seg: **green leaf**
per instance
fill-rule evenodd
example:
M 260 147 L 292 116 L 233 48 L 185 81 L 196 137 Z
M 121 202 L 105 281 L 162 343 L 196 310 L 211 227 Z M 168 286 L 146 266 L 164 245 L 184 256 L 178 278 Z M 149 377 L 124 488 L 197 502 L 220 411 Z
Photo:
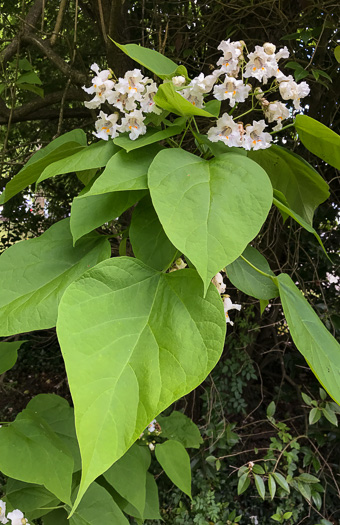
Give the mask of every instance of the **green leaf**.
M 292 512 L 287 512 L 283 514 L 283 518 L 286 520 L 290 518 L 292 516 Z
M 301 391 L 301 395 L 303 400 L 307 405 L 311 406 L 312 400 L 312 398 L 306 394 L 302 392 Z
M 263 500 L 265 499 L 265 487 L 263 479 L 258 475 L 254 474 L 255 483 L 258 493 Z
M 146 196 L 138 204 L 133 213 L 129 231 L 130 240 L 135 256 L 146 264 L 157 270 L 162 270 L 167 268 L 173 260 L 176 254 L 177 250 L 170 241 L 166 235 L 154 209 L 150 196 Z
M 154 73 L 159 77 L 163 79 L 170 78 L 176 74 L 178 69 L 178 65 L 170 59 L 157 51 L 134 44 L 121 45 L 114 41 L 113 41 L 117 47 L 123 51 L 128 56 Z
M 128 133 L 121 134 L 116 138 L 114 140 L 114 144 L 123 148 L 128 152 L 137 149 L 150 145 L 170 137 L 180 134 L 185 126 L 172 126 L 165 129 L 158 129 L 152 128 L 148 129 L 146 133 L 135 140 L 131 140 Z
M 311 425 L 316 423 L 321 417 L 322 413 L 320 409 L 316 408 L 312 408 L 309 414 L 309 424 Z
M 157 106 L 175 114 L 183 116 L 203 116 L 211 118 L 215 116 L 204 109 L 200 109 L 187 100 L 176 91 L 174 86 L 172 82 L 168 82 L 160 85 L 156 94 L 154 97 L 154 101 Z
M 75 408 L 77 433 L 82 457 L 83 477 L 75 505 L 77 505 L 89 485 L 125 453 L 153 418 L 173 402 L 199 385 L 215 365 L 220 357 L 223 347 L 226 328 L 222 302 L 215 287 L 211 283 L 207 296 L 203 299 L 203 288 L 196 271 L 187 269 L 166 274 L 157 272 L 135 259 L 124 257 L 107 260 L 98 265 L 69 287 L 63 296 L 59 310 L 57 331 L 67 369 L 67 373 Z
M 166 417 L 162 416 L 157 416 L 157 422 L 161 425 L 162 437 L 178 441 L 186 448 L 194 448 L 198 449 L 203 442 L 202 437 L 198 428 L 193 421 L 182 413 L 177 411 L 173 411 L 170 416 Z
M 327 403 L 326 407 L 321 409 L 324 416 L 330 423 L 336 426 L 338 426 L 338 423 L 336 414 L 329 408 L 329 407 Z
M 246 294 L 259 299 L 267 300 L 278 296 L 278 289 L 272 279 L 261 274 L 240 257 L 226 267 L 227 276 L 234 286 Z M 242 256 L 254 266 L 263 272 L 274 277 L 275 277 L 274 273 L 272 272 L 268 263 L 264 256 L 251 246 L 247 246 L 242 255 Z
M 120 495 L 137 509 L 140 518 L 143 518 L 146 498 L 146 474 L 151 462 L 151 456 L 147 447 L 134 444 L 111 468 L 104 473 L 104 476 L 107 481 Z
M 319 387 L 319 392 L 321 400 L 326 400 L 327 398 L 327 394 L 324 389 L 320 388 Z
M 30 401 L 29 407 L 32 410 L 46 421 L 50 427 L 65 444 L 72 455 L 74 460 L 74 472 L 79 471 L 81 468 L 80 452 L 76 435 L 74 417 L 74 410 L 69 405 L 66 399 L 54 394 L 39 394 Z
M 312 500 L 314 503 L 317 509 L 320 510 L 322 506 L 322 500 L 321 495 L 317 492 L 313 492 L 312 495 Z
M 25 483 L 11 478 L 8 478 L 6 485 L 4 489 L 6 494 L 6 499 L 14 509 L 20 509 L 30 520 L 39 518 L 51 511 L 49 510 L 44 510 L 43 507 L 52 507 L 57 506 L 60 500 L 53 495 L 50 491 L 46 490 L 43 486 L 29 483 Z
M 19 349 L 23 343 L 28 341 L 22 340 L 21 341 L 5 342 L 0 342 L 0 374 L 3 374 L 14 366 L 17 360 L 17 354 Z
M 43 524 L 46 525 L 69 525 L 68 515 L 66 511 L 62 508 L 54 510 L 43 517 Z
M 291 217 L 307 231 L 313 234 L 318 241 L 328 259 L 332 262 L 327 253 L 320 237 L 314 228 L 300 216 L 295 212 L 285 205 L 282 201 L 281 194 L 274 189 L 274 194 L 273 203 L 282 213 Z
M 328 185 L 312 166 L 306 162 L 303 158 L 287 149 L 273 144 L 269 149 L 248 152 L 248 156 L 260 164 L 265 170 L 271 180 L 274 189 L 283 193 L 287 200 L 289 208 L 295 212 L 311 225 L 315 209 L 329 197 L 329 189 Z
M 279 473 L 275 472 L 271 473 L 271 474 L 274 478 L 277 484 L 284 490 L 288 493 L 290 493 L 290 489 L 288 484 L 284 476 Z
M 76 511 L 69 520 L 70 525 L 95 525 L 102 524 L 129 525 L 129 522 L 108 491 L 97 483 L 93 483 L 90 487 Z
M 250 484 L 250 480 L 246 471 L 245 473 L 240 476 L 238 483 L 237 494 L 240 495 L 246 491 Z
M 296 82 L 298 82 L 303 79 L 309 76 L 309 72 L 304 69 L 301 67 L 294 71 L 294 78 Z
M 273 500 L 275 496 L 276 490 L 276 483 L 274 478 L 271 473 L 270 475 L 269 473 L 268 480 L 268 486 L 270 494 L 271 500 Z
M 18 89 L 32 92 L 36 94 L 42 98 L 44 97 L 44 90 L 36 85 L 30 84 L 21 83 L 17 85 Z
M 268 300 L 264 300 L 260 299 L 260 311 L 261 315 L 262 315 L 269 303 L 269 301 Z
M 273 401 L 268 405 L 267 409 L 266 414 L 268 417 L 273 417 L 275 413 L 276 409 L 276 406 L 274 401 Z
M 309 502 L 311 499 L 311 490 L 309 485 L 298 481 L 298 489 L 299 491 L 305 499 L 306 498 Z
M 144 514 L 142 520 L 148 519 L 150 520 L 157 519 L 161 519 L 159 511 L 159 507 L 158 488 L 153 475 L 148 472 L 146 474 L 146 497 L 145 501 Z M 136 508 L 118 494 L 115 497 L 115 499 L 121 509 L 127 514 L 135 518 L 138 524 L 140 519 L 140 515 Z
M 76 175 L 78 178 L 83 184 L 85 186 L 89 185 L 91 181 L 93 181 L 94 178 L 97 173 L 97 169 L 95 167 L 94 169 L 84 170 L 76 172 Z
M 263 475 L 265 474 L 265 472 L 263 468 L 263 467 L 258 464 L 255 464 L 252 469 L 252 471 L 254 474 L 258 474 Z
M 74 249 L 70 232 L 69 219 L 64 219 L 51 227 L 38 238 L 18 242 L 5 251 L 0 257 L 0 335 L 5 336 L 53 327 L 56 323 L 58 304 L 63 293 L 70 283 L 81 275 L 84 271 L 110 256 L 111 252 L 108 240 L 94 233 L 86 236 Z
M 79 150 L 86 145 L 86 136 L 83 130 L 74 130 L 61 136 L 54 140 L 46 147 L 37 151 L 20 171 L 9 181 L 0 197 L 0 204 L 4 204 L 8 200 L 31 184 L 35 183 L 42 172 L 48 165 L 62 158 L 65 158 Z
M 302 473 L 297 477 L 295 479 L 301 482 L 309 484 L 319 483 L 320 480 L 316 477 L 310 474 L 306 473 Z
M 29 61 L 25 58 L 19 60 L 19 70 L 22 71 L 30 71 L 34 68 L 33 67 Z
M 190 458 L 186 450 L 180 442 L 172 440 L 169 440 L 161 444 L 157 444 L 155 450 L 156 458 L 164 471 L 169 478 L 177 487 L 191 498 L 191 475 Z
M 226 154 L 207 161 L 180 149 L 168 149 L 160 152 L 150 166 L 148 174 L 149 187 L 153 204 L 167 236 L 177 249 L 189 258 L 202 278 L 206 290 L 212 277 L 225 266 L 231 264 L 243 251 L 248 243 L 256 236 L 267 216 L 272 200 L 272 189 L 269 179 L 261 167 L 246 157 L 240 155 Z
M 84 194 L 83 196 L 75 198 L 71 206 L 71 211 L 70 226 L 74 244 L 81 238 L 96 228 L 120 216 L 125 211 L 145 196 L 146 191 L 116 191 L 118 192 L 107 193 L 100 195 L 92 195 Z
M 287 274 L 280 274 L 277 278 L 283 310 L 289 327 L 292 338 L 295 344 L 304 357 L 319 381 L 332 398 L 340 404 L 340 365 L 339 361 L 340 351 L 340 346 L 327 329 L 291 279 Z
M 335 168 L 340 169 L 340 136 L 332 130 L 312 118 L 305 115 L 297 115 L 294 124 L 300 140 L 307 149 Z
M 106 165 L 112 156 L 119 151 L 118 147 L 114 145 L 112 141 L 99 141 L 88 146 L 67 157 L 48 165 L 37 180 L 37 185 L 41 182 L 47 179 L 58 175 L 102 167 Z
M 332 82 L 332 78 L 324 71 L 316 69 L 317 70 L 313 70 L 313 74 L 314 72 L 314 71 L 318 73 L 319 76 L 323 76 L 323 77 L 328 79 L 331 83 Z
M 339 45 L 335 47 L 334 51 L 334 55 L 338 63 L 340 63 L 340 45 Z
M 128 152 L 122 150 L 115 154 L 108 162 L 104 171 L 94 182 L 87 192 L 78 199 L 85 198 L 91 195 L 97 195 L 112 192 L 132 190 L 148 189 L 147 178 L 147 173 L 150 165 L 155 157 L 162 149 L 160 145 L 152 145 L 136 151 Z
M 42 83 L 39 77 L 33 70 L 30 71 L 22 74 L 17 78 L 16 83 L 17 84 L 30 84 L 41 85 Z
M 73 467 L 73 460 L 70 452 L 64 443 L 56 434 L 45 420 L 31 408 L 31 401 L 25 410 L 23 410 L 9 426 L 0 428 L 0 469 L 4 475 L 29 483 L 35 483 L 43 486 L 63 502 L 70 503 L 71 487 Z
M 277 513 L 277 514 L 272 515 L 271 518 L 272 519 L 276 521 L 281 522 L 282 515 Z

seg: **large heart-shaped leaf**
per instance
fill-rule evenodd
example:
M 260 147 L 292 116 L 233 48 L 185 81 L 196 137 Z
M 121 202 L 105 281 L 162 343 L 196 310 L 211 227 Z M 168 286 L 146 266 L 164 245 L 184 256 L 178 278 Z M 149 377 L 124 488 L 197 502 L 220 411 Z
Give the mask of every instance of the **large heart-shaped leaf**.
M 7 481 L 5 488 L 6 499 L 13 508 L 20 509 L 30 520 L 38 518 L 48 513 L 50 511 L 43 508 L 45 507 L 54 507 L 59 504 L 59 499 L 57 498 L 49 491 L 45 487 L 41 485 L 26 483 L 10 478 Z
M 81 452 L 83 470 L 81 483 L 75 506 L 77 506 L 88 486 L 124 454 L 152 419 L 173 402 L 193 389 L 202 382 L 217 362 L 222 352 L 226 328 L 222 302 L 215 287 L 211 285 L 205 298 L 203 298 L 203 286 L 196 272 L 188 269 L 167 274 L 157 272 L 135 259 L 124 257 L 105 261 L 85 274 L 82 278 L 70 286 L 63 296 L 59 310 L 57 331 L 65 362 L 71 391 L 75 407 L 76 429 Z
M 313 153 L 335 168 L 340 169 L 340 136 L 326 126 L 312 118 L 306 115 L 297 115 L 294 124 L 296 130 L 301 141 L 306 148 Z
M 155 453 L 157 460 L 166 474 L 176 486 L 191 498 L 191 478 L 190 457 L 182 444 L 178 441 L 172 440 L 168 440 L 161 444 L 156 445 Z
M 79 151 L 82 151 L 86 145 L 86 136 L 83 130 L 74 130 L 57 138 L 44 148 L 37 151 L 20 171 L 8 182 L 4 191 L 0 197 L 0 205 L 6 202 L 12 197 L 31 184 L 37 181 L 40 175 L 47 166 L 52 163 L 65 158 Z
M 264 168 L 271 180 L 274 189 L 283 193 L 289 203 L 289 207 L 312 226 L 314 212 L 317 207 L 329 197 L 329 189 L 328 185 L 312 166 L 305 161 L 302 157 L 280 146 L 272 145 L 269 149 L 248 152 L 248 156 L 257 162 Z
M 207 161 L 180 149 L 169 149 L 159 153 L 149 168 L 148 179 L 152 201 L 166 234 L 174 245 L 192 261 L 203 280 L 206 290 L 212 277 L 224 267 L 234 261 L 243 251 L 247 245 L 258 233 L 266 218 L 272 203 L 272 187 L 269 179 L 264 170 L 255 162 L 244 156 L 232 154 L 226 154 Z
M 166 235 L 155 211 L 151 201 L 150 196 L 146 196 L 138 204 L 133 213 L 129 231 L 130 239 L 135 256 L 146 264 L 158 270 L 162 270 L 168 267 L 175 257 L 177 250 L 170 241 Z
M 110 245 L 107 239 L 94 233 L 87 236 L 74 248 L 68 218 L 55 224 L 38 238 L 22 241 L 15 244 L 3 253 L 0 258 L 0 335 L 5 336 L 25 332 L 53 327 L 56 323 L 58 303 L 64 291 L 71 282 L 77 278 L 88 269 L 111 255 Z
M 326 328 L 322 322 L 299 290 L 287 274 L 280 274 L 277 278 L 282 305 L 292 338 L 299 351 L 302 353 L 314 373 L 320 382 L 334 400 L 340 405 L 340 345 Z
M 71 454 L 64 442 L 60 439 L 43 417 L 36 413 L 29 403 L 26 409 L 19 414 L 14 422 L 8 426 L 0 428 L 0 469 L 3 474 L 25 482 L 43 485 L 59 499 L 64 502 L 70 504 L 73 461 Z

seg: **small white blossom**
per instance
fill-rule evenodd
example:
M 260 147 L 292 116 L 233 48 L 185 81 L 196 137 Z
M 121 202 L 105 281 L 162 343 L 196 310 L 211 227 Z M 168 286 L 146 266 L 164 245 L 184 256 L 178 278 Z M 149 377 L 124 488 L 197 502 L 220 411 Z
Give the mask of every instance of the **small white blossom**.
M 198 93 L 200 92 L 194 90 L 189 86 L 182 89 L 184 90 L 179 91 L 180 95 L 196 107 L 201 108 L 203 108 L 204 104 L 204 102 L 203 93 Z
M 99 119 L 95 122 L 96 131 L 95 136 L 102 139 L 107 140 L 111 137 L 114 138 L 118 135 L 118 127 L 117 123 L 118 119 L 117 113 L 109 115 L 109 116 L 102 111 L 100 111 L 99 115 Z
M 149 80 L 147 77 L 144 77 L 139 69 L 135 69 L 126 72 L 123 79 L 121 77 L 116 85 L 116 91 L 117 91 L 123 94 L 127 93 L 129 97 L 133 97 L 136 101 L 140 99 L 140 94 L 144 91 L 146 82 Z
M 246 65 L 244 76 L 246 78 L 253 77 L 262 82 L 266 84 L 269 78 L 276 75 L 278 69 L 278 65 L 276 60 L 275 55 L 271 55 L 267 54 L 262 46 L 255 46 L 255 52 L 248 54 L 249 61 Z
M 95 93 L 95 97 L 89 102 L 85 102 L 85 106 L 90 109 L 94 109 L 100 106 L 106 100 L 108 95 L 112 90 L 114 86 L 114 81 L 110 80 L 111 74 L 109 70 L 100 71 L 98 64 L 92 64 L 91 68 L 97 75 L 92 80 L 92 86 L 87 89 L 84 85 L 82 89 L 89 94 Z
M 163 111 L 161 109 L 157 107 L 153 99 L 155 94 L 157 93 L 157 86 L 155 82 L 150 83 L 152 84 L 146 86 L 146 89 L 140 101 L 141 110 L 145 113 L 149 113 L 153 112 L 154 113 L 159 114 Z
M 213 142 L 222 141 L 227 145 L 231 147 L 242 147 L 241 138 L 239 127 L 233 120 L 231 116 L 226 113 L 224 113 L 221 118 L 218 119 L 215 127 L 210 128 L 208 132 L 208 139 Z
M 272 130 L 277 131 L 282 128 L 282 121 L 289 117 L 290 112 L 286 105 L 278 101 L 276 101 L 268 104 L 264 109 L 265 116 L 268 120 L 269 123 L 276 121 L 277 125 Z
M 266 54 L 271 55 L 273 55 L 274 54 L 276 50 L 276 46 L 274 44 L 267 42 L 263 44 L 263 48 Z
M 155 450 L 155 445 L 153 443 L 149 443 L 148 446 L 151 452 Z
M 175 85 L 173 86 L 179 87 L 184 86 L 186 82 L 186 80 L 184 76 L 176 76 L 171 78 L 172 82 Z
M 226 290 L 226 285 L 223 280 L 223 277 L 221 273 L 218 273 L 213 277 L 212 282 L 216 287 L 218 291 L 220 294 L 224 294 Z
M 6 504 L 4 501 L 0 500 L 0 523 L 4 524 L 8 523 L 8 519 L 6 517 Z
M 281 59 L 283 58 L 284 59 L 289 58 L 290 53 L 289 52 L 287 47 L 285 46 L 279 50 L 275 55 L 275 58 L 277 62 Z
M 221 101 L 228 99 L 231 107 L 234 107 L 236 102 L 244 102 L 247 97 L 248 97 L 251 90 L 251 85 L 245 85 L 242 80 L 237 80 L 233 77 L 226 76 L 223 83 L 214 87 L 214 91 L 213 94 L 216 99 Z
M 241 310 L 241 305 L 237 304 L 233 304 L 229 296 L 226 296 L 224 299 L 223 304 L 224 302 L 224 310 L 226 319 L 226 323 L 232 324 L 231 325 L 232 327 L 234 323 L 230 320 L 229 314 L 228 312 L 233 309 L 235 309 L 239 311 Z
M 262 131 L 266 128 L 266 124 L 264 120 L 254 121 L 252 125 L 247 125 L 245 128 L 245 134 L 243 138 L 243 146 L 246 150 L 255 149 L 253 150 L 264 149 L 270 147 L 272 139 L 271 135 L 269 133 Z
M 232 42 L 231 43 L 229 38 L 227 41 L 222 41 L 217 49 L 223 51 L 223 57 L 218 60 L 217 65 L 221 66 L 221 70 L 228 75 L 237 76 L 239 69 L 239 61 L 242 56 L 242 44 L 240 41 Z
M 302 82 L 298 84 L 294 81 L 292 76 L 290 75 L 280 82 L 279 86 L 279 90 L 281 95 L 284 100 L 289 100 L 290 98 L 293 102 L 295 109 L 301 109 L 300 103 L 300 99 L 305 97 L 309 94 L 310 90 L 309 86 L 306 82 Z
M 28 521 L 25 517 L 24 519 L 24 514 L 19 510 L 17 509 L 12 512 L 8 513 L 8 516 L 7 516 L 11 521 L 11 525 L 29 525 Z
M 114 106 L 119 109 L 123 112 L 130 111 L 137 109 L 137 107 L 135 99 L 131 97 L 129 97 L 128 93 L 123 94 L 118 91 L 111 91 L 111 92 L 107 97 L 107 101 Z
M 150 433 L 154 432 L 156 428 L 156 426 L 155 426 L 157 422 L 155 418 L 151 423 L 149 423 L 148 427 L 147 427 Z
M 143 122 L 145 118 L 141 110 L 135 110 L 123 117 L 121 125 L 118 128 L 120 132 L 129 132 L 129 137 L 132 141 L 136 139 L 141 135 L 146 134 L 146 127 Z
M 217 76 L 212 74 L 213 75 L 203 76 L 205 75 L 201 72 L 198 76 L 193 79 L 192 80 L 188 86 L 188 88 L 191 88 L 191 92 L 194 94 L 199 94 L 208 93 L 210 92 L 218 77 Z

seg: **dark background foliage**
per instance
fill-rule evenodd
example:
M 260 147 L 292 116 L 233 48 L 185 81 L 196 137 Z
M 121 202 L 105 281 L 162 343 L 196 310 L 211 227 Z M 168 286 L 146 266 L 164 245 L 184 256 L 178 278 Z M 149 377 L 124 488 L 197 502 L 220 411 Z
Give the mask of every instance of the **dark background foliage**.
M 290 60 L 300 65 L 312 92 L 305 102 L 304 112 L 338 132 L 340 119 L 338 95 L 340 91 L 339 65 L 333 53 L 337 44 L 340 9 L 338 2 L 305 0 L 215 0 L 211 1 L 95 0 L 2 0 L 0 8 L 0 94 L 1 188 L 27 161 L 34 151 L 62 133 L 79 127 L 87 131 L 90 140 L 96 114 L 82 105 L 87 96 L 80 87 L 91 82 L 90 65 L 96 61 L 102 68 L 111 67 L 118 76 L 135 66 L 112 42 L 141 44 L 159 51 L 187 68 L 191 77 L 203 72 L 209 74 L 220 55 L 216 48 L 222 39 L 244 40 L 249 50 L 268 41 L 279 47 L 287 45 L 291 54 Z M 163 511 L 167 523 L 219 523 L 217 519 L 208 517 L 214 506 L 227 501 L 249 516 L 256 513 L 263 524 L 276 509 L 266 502 L 259 511 L 259 502 L 249 498 L 246 506 L 236 495 L 235 481 L 230 482 L 229 477 L 234 467 L 242 465 L 255 457 L 246 451 L 268 447 L 275 431 L 264 418 L 266 406 L 274 399 L 278 406 L 277 417 L 286 420 L 295 434 L 307 434 L 323 451 L 322 472 L 329 486 L 320 512 L 335 524 L 339 518 L 339 433 L 326 421 L 321 420 L 317 429 L 306 424 L 308 411 L 301 398 L 301 390 L 319 398 L 318 383 L 291 341 L 277 299 L 261 316 L 258 301 L 241 294 L 228 282 L 227 292 L 244 306 L 234 330 L 229 332 L 222 361 L 203 385 L 175 405 L 202 427 L 205 443 L 200 453 L 193 461 L 197 499 L 192 507 L 185 502 L 164 483 L 162 490 Z M 317 210 L 314 223 L 333 261 L 333 266 L 324 256 L 315 238 L 289 220 L 284 224 L 278 211 L 272 211 L 257 240 L 257 246 L 267 258 L 273 270 L 288 272 L 298 284 L 334 336 L 339 335 L 340 327 L 338 283 L 330 275 L 336 278 L 339 261 L 339 211 L 340 195 L 339 174 L 304 148 L 289 129 L 281 134 L 283 142 L 310 162 L 330 185 L 332 197 Z M 12 418 L 38 392 L 55 392 L 70 398 L 54 330 L 24 335 L 30 341 L 21 350 L 18 364 L 1 379 L 1 418 Z M 10 200 L 2 209 L 0 221 L 1 251 L 17 240 L 38 235 L 52 223 L 68 215 L 71 201 L 83 186 L 74 175 L 58 177 L 44 182 L 38 190 L 48 208 L 48 216 L 42 215 L 34 187 Z M 42 96 L 15 84 L 25 57 L 41 81 Z M 316 523 L 317 512 L 303 499 L 290 499 L 286 505 L 301 509 L 294 522 Z M 217 457 L 227 455 L 219 471 L 205 459 L 212 454 Z M 200 515 L 200 505 L 209 509 L 202 521 L 189 521 Z M 236 424 L 238 438 L 233 441 L 231 426 Z M 294 70 L 287 68 L 285 73 L 292 74 Z

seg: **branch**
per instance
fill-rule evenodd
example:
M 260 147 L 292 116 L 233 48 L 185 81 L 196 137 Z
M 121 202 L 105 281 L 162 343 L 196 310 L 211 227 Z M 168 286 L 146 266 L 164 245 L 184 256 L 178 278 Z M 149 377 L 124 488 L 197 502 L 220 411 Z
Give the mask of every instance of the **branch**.
M 60 109 L 49 109 L 47 108 L 36 111 L 32 114 L 28 114 L 23 116 L 19 118 L 15 117 L 12 119 L 12 123 L 19 122 L 41 120 L 54 120 L 59 118 L 60 114 Z M 90 118 L 89 122 L 93 122 L 90 111 L 84 107 L 82 108 L 64 108 L 63 118 L 72 118 L 79 119 Z M 7 123 L 7 120 L 0 115 L 0 125 Z
M 36 0 L 32 7 L 28 12 L 23 24 L 22 28 L 12 41 L 0 54 L 0 63 L 2 63 L 4 67 L 9 60 L 16 54 L 19 42 L 23 33 L 35 27 L 36 24 L 40 17 L 42 11 L 43 5 L 43 0 Z
M 62 91 L 59 91 L 57 92 L 51 93 L 42 98 L 37 97 L 20 107 L 15 109 L 12 113 L 12 122 L 20 122 L 26 120 L 36 120 L 40 117 L 35 116 L 36 112 L 47 106 L 50 106 L 61 101 L 66 92 Z M 66 95 L 65 100 L 80 101 L 84 101 L 86 98 L 85 94 L 80 90 L 76 88 L 70 88 Z M 11 111 L 5 104 L 1 98 L 0 100 L 0 124 L 8 123 Z M 86 115 L 89 115 L 88 110 Z
M 63 74 L 69 78 L 75 83 L 81 85 L 85 84 L 88 80 L 87 75 L 73 68 L 58 55 L 51 47 L 46 40 L 43 40 L 36 36 L 31 33 L 22 35 L 22 42 L 27 44 L 31 44 L 38 48 Z
M 50 46 L 54 46 L 56 42 L 61 28 L 64 15 L 67 3 L 68 0 L 61 0 L 60 2 L 59 9 L 55 26 L 52 35 L 50 39 Z

